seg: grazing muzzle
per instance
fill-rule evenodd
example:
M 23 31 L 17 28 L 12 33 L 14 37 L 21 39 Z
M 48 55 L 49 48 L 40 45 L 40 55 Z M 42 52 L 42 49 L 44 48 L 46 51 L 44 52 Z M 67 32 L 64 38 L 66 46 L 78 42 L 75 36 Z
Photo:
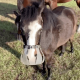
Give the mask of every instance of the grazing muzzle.
M 26 65 L 35 65 L 42 64 L 43 63 L 45 58 L 40 46 L 41 45 L 29 45 L 24 48 L 24 52 L 21 56 L 21 62 Z M 32 52 L 36 52 L 34 53 L 32 55 Z M 27 48 L 27 49 L 26 50 L 26 48 Z

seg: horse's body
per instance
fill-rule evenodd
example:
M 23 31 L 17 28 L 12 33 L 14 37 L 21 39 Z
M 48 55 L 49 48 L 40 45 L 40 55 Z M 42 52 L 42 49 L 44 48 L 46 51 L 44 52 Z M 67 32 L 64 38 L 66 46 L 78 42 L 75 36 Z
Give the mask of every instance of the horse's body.
M 80 9 L 80 0 L 75 0 L 77 4 L 77 5 Z
M 17 0 L 17 4 L 19 11 L 23 8 L 25 8 L 27 6 L 31 5 L 31 2 L 41 2 L 41 0 Z M 45 0 L 45 3 L 49 5 L 51 9 L 53 9 L 57 7 L 57 3 L 65 3 L 70 1 L 72 0 Z
M 49 4 L 49 5 L 52 10 L 57 7 L 57 3 L 65 3 L 70 1 L 72 0 L 45 0 L 45 3 Z
M 72 43 L 73 38 L 75 31 L 76 33 L 76 22 L 77 24 L 76 16 L 74 12 L 71 8 L 65 7 L 58 7 L 56 8 L 52 11 L 46 8 L 44 8 L 44 4 L 43 2 L 38 6 L 39 5 L 34 5 L 30 6 L 27 7 L 22 10 L 20 24 L 21 32 L 23 35 L 23 40 L 25 47 L 24 46 L 25 52 L 23 53 L 28 54 L 28 50 L 29 50 L 31 49 L 27 47 L 30 46 L 40 45 L 45 56 L 46 61 L 47 65 L 48 72 L 48 76 L 50 76 L 50 72 L 52 56 L 54 51 L 59 47 L 63 45 L 64 45 L 69 39 L 72 45 Z M 35 48 L 34 48 L 32 49 L 31 50 L 32 54 L 37 54 Z M 44 74 L 46 72 L 45 67 L 45 61 L 43 64 L 43 70 Z M 72 47 L 74 46 L 70 46 Z

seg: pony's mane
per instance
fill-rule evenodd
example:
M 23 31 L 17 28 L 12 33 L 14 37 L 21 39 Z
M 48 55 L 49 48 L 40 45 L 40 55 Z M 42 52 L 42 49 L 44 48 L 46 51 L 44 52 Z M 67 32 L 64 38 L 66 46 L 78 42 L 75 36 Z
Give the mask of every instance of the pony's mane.
M 36 19 L 36 18 L 39 13 L 38 6 L 39 8 L 39 3 L 35 2 L 33 2 L 31 6 L 27 6 L 26 8 L 23 8 L 21 14 L 23 18 L 27 21 L 30 21 Z
M 42 14 L 43 14 L 42 18 L 43 16 L 43 20 L 44 24 L 43 22 L 44 26 L 43 24 L 44 28 L 48 29 L 46 28 L 55 27 L 56 27 L 57 23 L 59 23 L 57 19 L 57 17 L 55 13 L 53 13 L 53 11 L 49 9 L 48 9 L 45 7 Z
M 27 6 L 27 7 L 22 9 L 22 15 L 21 15 L 28 24 L 28 21 L 34 21 L 40 13 L 39 8 L 39 3 L 35 2 L 33 2 L 31 6 Z M 47 28 L 51 27 L 51 26 L 55 27 L 57 25 L 58 21 L 56 17 L 55 18 L 56 15 L 51 11 L 53 10 L 48 9 L 45 7 L 41 15 L 42 15 L 43 21 L 44 26 L 43 24 L 43 26 Z

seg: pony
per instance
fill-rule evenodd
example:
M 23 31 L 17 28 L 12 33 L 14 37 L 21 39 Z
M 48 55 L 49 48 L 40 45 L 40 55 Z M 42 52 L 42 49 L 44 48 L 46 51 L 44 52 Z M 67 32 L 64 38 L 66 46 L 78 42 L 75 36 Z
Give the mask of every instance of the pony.
M 45 57 L 45 61 L 43 63 L 43 73 L 46 73 L 46 68 L 47 66 L 48 75 L 48 79 L 50 79 L 51 69 L 52 66 L 51 62 L 54 61 L 55 61 L 54 58 L 53 54 L 56 49 L 61 46 L 65 44 L 66 44 L 66 42 L 70 40 L 72 49 L 73 49 L 73 38 L 76 31 L 76 28 L 77 20 L 75 12 L 70 8 L 62 6 L 55 8 L 52 12 L 52 10 L 46 8 L 44 2 L 44 0 L 41 1 L 43 2 L 39 3 L 35 2 L 35 4 L 30 5 L 32 6 L 27 6 L 27 7 L 22 9 L 20 23 L 20 29 L 23 36 L 22 35 L 24 46 L 24 54 L 29 54 L 28 50 L 30 50 L 31 54 L 35 56 L 35 53 L 37 57 L 37 55 L 36 48 L 34 48 L 38 45 L 42 46 L 41 47 L 42 53 L 43 53 Z M 28 60 L 30 59 L 29 57 Z

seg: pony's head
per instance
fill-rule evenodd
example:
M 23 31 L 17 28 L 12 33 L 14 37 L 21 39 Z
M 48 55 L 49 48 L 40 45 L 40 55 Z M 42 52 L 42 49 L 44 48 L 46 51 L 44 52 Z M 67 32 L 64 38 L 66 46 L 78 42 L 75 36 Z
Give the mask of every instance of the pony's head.
M 26 64 L 25 60 L 26 62 L 27 60 L 27 65 L 32 65 L 39 64 L 43 62 L 43 58 L 42 57 L 43 55 L 41 50 L 39 49 L 41 49 L 39 43 L 40 39 L 40 35 L 42 28 L 43 20 L 41 15 L 43 11 L 44 7 L 44 0 L 41 0 L 43 1 L 39 4 L 40 3 L 36 3 L 34 2 L 32 6 L 28 6 L 21 11 L 21 18 L 20 23 L 21 33 L 23 34 L 22 38 L 23 36 L 24 48 L 24 53 L 21 57 L 22 62 L 25 64 Z M 23 57 L 24 55 L 24 60 L 23 61 Z M 26 58 L 25 56 L 26 54 L 27 56 Z

